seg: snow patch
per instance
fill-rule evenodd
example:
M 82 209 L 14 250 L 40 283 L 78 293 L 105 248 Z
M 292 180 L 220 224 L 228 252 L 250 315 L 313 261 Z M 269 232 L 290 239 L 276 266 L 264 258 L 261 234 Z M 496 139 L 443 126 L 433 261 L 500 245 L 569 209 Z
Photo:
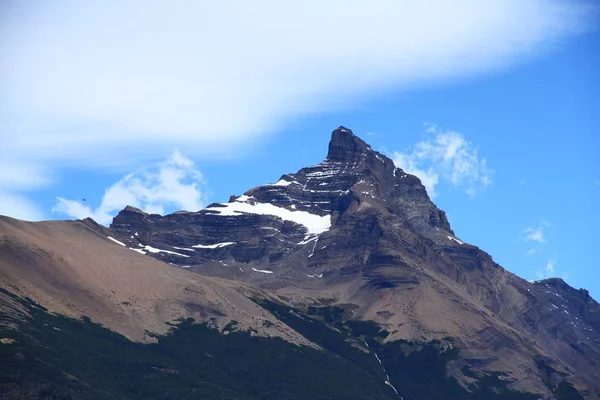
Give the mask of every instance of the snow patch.
M 264 185 L 267 186 L 288 186 L 292 184 L 292 183 L 296 183 L 298 182 L 291 181 L 287 181 L 284 179 L 282 179 L 277 182 L 273 184 Z
M 386 380 L 384 383 L 392 388 L 396 394 L 397 395 L 399 395 L 399 393 L 395 387 L 393 386 L 389 380 Z M 403 400 L 403 397 L 401 397 L 401 400 Z
M 107 236 L 108 239 L 124 247 L 128 247 L 125 244 L 110 236 Z
M 372 354 L 374 354 L 376 358 L 380 365 L 381 364 L 382 366 L 382 362 L 381 360 L 375 352 Z
M 253 271 L 267 274 L 273 274 L 273 271 L 265 270 L 260 270 L 253 267 L 252 269 Z
M 464 242 L 456 238 L 451 236 L 447 236 L 448 238 L 449 239 L 456 242 L 461 245 L 465 244 L 464 243 Z
M 190 251 L 193 252 L 196 250 L 189 248 L 185 248 L 173 246 L 171 246 L 175 249 L 186 251 Z
M 193 248 L 208 249 L 214 249 L 229 246 L 234 244 L 237 242 L 221 242 L 223 243 L 219 243 L 211 245 L 203 245 L 199 244 L 199 245 L 192 246 Z
M 269 203 L 261 203 L 255 202 L 252 204 L 245 202 L 250 199 L 248 196 L 242 196 L 234 202 L 230 203 L 221 203 L 222 207 L 207 208 L 206 210 L 217 215 L 226 216 L 237 216 L 245 214 L 270 215 L 302 225 L 306 228 L 309 234 L 320 234 L 330 229 L 331 225 L 331 215 L 321 216 L 303 211 L 293 211 L 273 205 Z
M 243 195 L 239 197 L 234 201 L 239 202 L 247 202 L 249 200 L 253 199 L 253 197 L 245 195 Z M 227 204 L 231 204 L 229 203 L 224 203 Z
M 146 251 L 145 253 L 143 250 L 130 247 L 129 248 L 129 249 L 144 255 L 146 255 Z
M 306 238 L 302 241 L 297 244 L 299 245 L 304 245 L 310 243 L 311 241 L 318 240 L 318 236 L 313 236 L 308 239 Z
M 146 246 L 143 246 L 143 250 L 155 254 L 160 253 L 164 253 L 171 254 L 183 257 L 189 258 L 191 256 L 183 254 L 166 250 L 158 249 L 148 245 L 144 245 Z
M 307 257 L 310 258 L 314 255 L 318 241 L 318 237 L 316 242 L 315 240 L 315 243 L 311 252 L 309 256 Z

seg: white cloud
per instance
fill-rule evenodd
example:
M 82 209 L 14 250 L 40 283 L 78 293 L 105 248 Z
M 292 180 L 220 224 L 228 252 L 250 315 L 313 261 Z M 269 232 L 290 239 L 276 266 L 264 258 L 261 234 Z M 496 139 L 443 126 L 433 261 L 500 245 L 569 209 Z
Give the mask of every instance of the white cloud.
M 286 121 L 308 113 L 348 106 L 378 92 L 486 73 L 515 64 L 552 47 L 566 36 L 580 32 L 587 23 L 588 6 L 578 0 L 458 0 L 453 2 L 381 0 L 375 8 L 370 1 L 312 0 L 291 3 L 268 0 L 250 2 L 212 2 L 202 1 L 146 2 L 143 7 L 131 2 L 90 0 L 84 1 L 40 1 L 7 3 L 0 32 L 3 61 L 0 65 L 0 138 L 8 154 L 27 154 L 36 159 L 66 159 L 95 163 L 108 148 L 117 159 L 132 144 L 144 144 L 145 148 L 186 143 L 190 152 L 227 150 L 226 145 L 244 146 L 244 141 L 274 130 Z
M 535 227 L 530 227 L 526 228 L 523 232 L 525 241 L 530 242 L 545 243 L 546 241 L 545 233 L 546 229 L 552 226 L 549 222 L 544 219 L 542 219 L 539 225 Z
M 546 264 L 546 265 L 543 270 L 537 271 L 536 275 L 538 279 L 543 279 L 555 277 L 555 271 L 556 261 L 551 259 Z
M 45 219 L 42 211 L 32 202 L 25 197 L 20 195 L 0 191 L 0 215 L 12 216 L 11 217 L 28 221 L 39 221 Z
M 544 243 L 546 240 L 544 236 L 543 230 L 542 226 L 537 228 L 528 228 L 524 231 L 526 235 L 525 238 L 526 241 L 533 241 L 541 243 Z
M 0 189 L 5 188 L 10 188 L 14 190 L 28 190 L 47 185 L 52 182 L 52 178 L 49 175 L 47 170 L 39 165 L 29 163 L 20 161 L 13 161 L 9 162 L 5 160 L 0 160 Z
M 550 260 L 546 265 L 546 267 L 545 269 L 548 274 L 554 274 L 554 270 L 555 262 L 554 260 Z
M 48 185 L 53 180 L 49 175 L 47 169 L 43 168 L 38 165 L 30 163 L 24 163 L 20 160 L 9 162 L 4 157 L 0 161 L 0 215 L 5 215 L 24 220 L 31 221 L 37 221 L 45 219 L 44 212 L 32 201 L 23 193 Z M 0 145 L 0 155 L 2 155 L 2 150 Z
M 473 146 L 463 135 L 457 132 L 443 130 L 433 124 L 426 124 L 426 138 L 404 153 L 394 152 L 392 157 L 396 165 L 407 173 L 415 175 L 420 178 L 432 198 L 437 195 L 435 188 L 442 178 L 457 187 L 463 187 L 467 195 L 472 195 L 491 184 L 493 172 L 487 165 L 486 159 L 479 157 L 478 148 Z
M 149 169 L 143 169 L 124 177 L 106 190 L 100 205 L 95 210 L 81 201 L 69 200 L 58 196 L 53 212 L 61 213 L 79 219 L 90 217 L 102 224 L 108 225 L 117 212 L 129 205 L 139 208 L 149 213 L 164 214 L 168 212 L 183 210 L 196 211 L 203 208 L 204 192 L 202 175 L 196 168 L 193 162 L 185 157 L 178 151 L 174 151 L 169 159 Z
M 170 2 L 147 1 L 142 8 L 137 3 L 113 0 L 57 1 L 28 0 L 3 2 L 0 29 L 0 154 L 1 163 L 24 165 L 16 174 L 0 168 L 0 192 L 13 196 L 22 195 L 37 179 L 45 185 L 52 171 L 64 166 L 92 168 L 114 167 L 133 168 L 167 146 L 185 148 L 188 155 L 209 154 L 228 155 L 247 150 L 251 143 L 303 115 L 353 106 L 381 93 L 493 72 L 527 60 L 550 49 L 572 35 L 584 31 L 590 24 L 590 3 L 584 0 L 458 0 L 453 2 L 380 0 L 375 8 L 370 1 L 312 0 L 291 3 L 269 0 L 246 2 L 217 2 L 181 0 Z M 432 189 L 442 176 L 425 168 L 423 175 Z

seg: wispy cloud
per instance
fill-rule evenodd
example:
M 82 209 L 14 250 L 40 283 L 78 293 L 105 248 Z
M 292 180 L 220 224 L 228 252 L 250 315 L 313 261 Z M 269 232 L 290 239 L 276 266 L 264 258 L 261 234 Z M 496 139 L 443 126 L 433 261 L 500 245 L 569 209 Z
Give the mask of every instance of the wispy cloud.
M 552 259 L 546 263 L 546 264 L 544 268 L 536 273 L 537 278 L 540 279 L 544 279 L 554 277 L 556 276 L 555 271 L 556 261 Z
M 7 155 L 3 154 L 2 147 L 0 145 L 0 215 L 7 215 L 16 218 L 31 221 L 36 221 L 45 219 L 45 214 L 34 202 L 27 198 L 26 193 L 44 186 L 50 184 L 53 180 L 47 169 L 40 166 L 35 163 L 25 163 L 21 160 L 8 160 Z
M 539 269 L 535 272 L 536 279 L 544 279 L 558 276 L 559 275 L 556 269 L 557 261 L 556 263 L 554 246 L 548 241 L 547 234 L 548 229 L 554 226 L 543 217 L 538 225 L 529 227 L 523 230 L 520 235 L 519 241 L 526 244 L 528 248 L 524 250 L 528 259 L 528 263 L 536 263 L 541 262 L 542 259 L 548 257 L 549 259 L 543 268 Z
M 491 184 L 493 172 L 487 165 L 486 158 L 479 158 L 478 149 L 461 134 L 457 132 L 444 130 L 432 124 L 426 124 L 426 137 L 423 141 L 419 142 L 405 152 L 394 152 L 392 156 L 396 165 L 408 173 L 418 176 L 432 198 L 437 195 L 435 187 L 441 180 L 445 180 L 457 187 L 462 187 L 468 195 L 474 195 L 477 191 L 485 188 Z
M 0 190 L 0 215 L 6 215 L 15 218 L 30 221 L 39 221 L 45 219 L 45 215 L 40 208 L 26 197 L 18 194 L 6 193 L 2 193 Z
M 525 241 L 530 242 L 545 243 L 546 239 L 545 232 L 551 225 L 549 222 L 544 219 L 542 219 L 539 225 L 534 227 L 530 227 L 526 228 L 523 232 Z
M 165 212 L 182 210 L 197 211 L 203 207 L 205 195 L 202 175 L 196 168 L 193 162 L 183 156 L 176 150 L 169 159 L 149 169 L 143 169 L 126 176 L 107 189 L 99 206 L 93 209 L 82 201 L 70 200 L 58 196 L 53 212 L 60 213 L 79 219 L 89 217 L 104 225 L 108 225 L 117 212 L 129 205 L 139 208 L 149 213 L 165 214 Z
M 0 40 L 3 60 L 0 64 L 0 159 L 9 164 L 18 162 L 30 166 L 18 173 L 23 180 L 41 178 L 62 165 L 98 168 L 116 162 L 134 168 L 144 156 L 168 146 L 172 148 L 185 148 L 188 155 L 236 152 L 299 116 L 351 106 L 382 91 L 401 90 L 419 85 L 479 75 L 514 65 L 549 49 L 569 35 L 581 32 L 587 26 L 588 4 L 577 0 L 460 0 L 449 2 L 381 0 L 376 8 L 368 1 L 308 0 L 291 4 L 272 0 L 233 3 L 196 1 L 146 2 L 143 7 L 131 2 L 90 0 L 80 2 L 36 0 L 3 4 Z M 26 192 L 17 180 L 0 188 L 4 195 Z M 0 181 L 11 176 L 0 168 Z M 435 176 L 431 176 L 430 185 L 435 186 Z
M 524 231 L 526 235 L 525 238 L 526 241 L 532 241 L 540 243 L 544 243 L 546 240 L 544 236 L 543 230 L 542 226 L 537 228 L 528 228 Z

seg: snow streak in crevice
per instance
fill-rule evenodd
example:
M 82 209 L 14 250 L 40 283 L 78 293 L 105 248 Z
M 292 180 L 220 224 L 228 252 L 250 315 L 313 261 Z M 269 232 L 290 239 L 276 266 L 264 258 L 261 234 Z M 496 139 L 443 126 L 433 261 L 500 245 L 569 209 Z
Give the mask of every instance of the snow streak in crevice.
M 399 396 L 401 400 L 405 400 L 403 398 L 395 387 L 390 381 L 390 379 L 389 374 L 388 374 L 386 369 L 381 360 L 375 351 L 372 351 L 372 352 L 380 365 L 381 365 L 384 373 L 385 373 L 386 379 L 384 383 L 393 389 L 397 396 Z M 366 346 L 370 349 L 370 347 L 367 342 L 364 342 Z

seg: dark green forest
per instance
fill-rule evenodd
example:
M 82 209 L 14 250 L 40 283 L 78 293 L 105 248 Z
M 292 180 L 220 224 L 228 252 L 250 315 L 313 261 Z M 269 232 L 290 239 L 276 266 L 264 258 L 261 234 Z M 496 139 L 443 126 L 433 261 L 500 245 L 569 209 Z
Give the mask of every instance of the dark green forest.
M 19 323 L 19 331 L 0 327 L 0 337 L 13 339 L 13 343 L 0 345 L 0 399 L 96 400 L 211 399 L 267 400 L 304 399 L 342 400 L 395 399 L 414 400 L 442 398 L 446 400 L 535 400 L 538 396 L 509 391 L 501 376 L 473 374 L 479 381 L 468 391 L 445 374 L 446 364 L 459 355 L 456 349 L 445 350 L 440 342 L 419 343 L 397 342 L 383 344 L 383 339 L 387 334 L 375 324 L 348 320 L 349 310 L 343 307 L 315 307 L 302 311 L 271 302 L 258 302 L 267 310 L 320 346 L 323 350 L 294 345 L 277 338 L 262 338 L 237 330 L 235 321 L 228 325 L 226 335 L 206 325 L 187 320 L 174 324 L 169 334 L 156 337 L 158 342 L 150 344 L 135 343 L 85 318 L 78 320 L 52 314 L 28 299 L 22 299 L 3 291 L 28 309 L 31 317 L 2 315 L 3 327 L 8 322 Z M 574 396 L 569 387 L 561 386 L 561 390 Z M 399 393 L 386 383 L 386 374 Z M 570 400 L 578 397 L 563 397 Z

